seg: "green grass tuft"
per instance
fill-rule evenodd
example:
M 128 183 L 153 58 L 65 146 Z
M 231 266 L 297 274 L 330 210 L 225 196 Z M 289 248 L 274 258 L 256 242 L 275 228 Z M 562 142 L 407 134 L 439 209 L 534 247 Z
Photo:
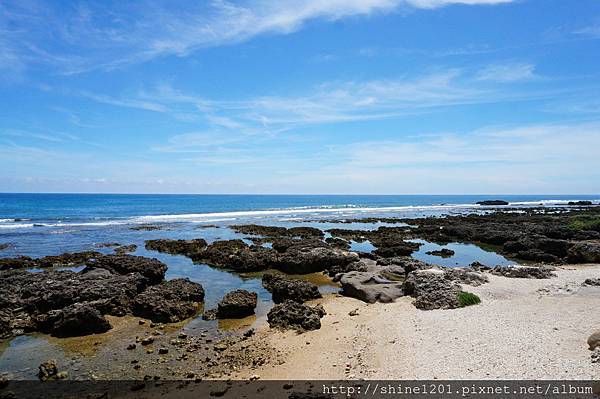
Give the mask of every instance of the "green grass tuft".
M 476 295 L 472 293 L 466 292 L 459 292 L 458 295 L 458 299 L 460 307 L 465 307 L 467 306 L 479 304 L 481 302 L 480 298 Z
M 600 216 L 578 216 L 571 221 L 569 225 L 570 228 L 576 230 L 587 230 L 596 231 L 600 232 Z

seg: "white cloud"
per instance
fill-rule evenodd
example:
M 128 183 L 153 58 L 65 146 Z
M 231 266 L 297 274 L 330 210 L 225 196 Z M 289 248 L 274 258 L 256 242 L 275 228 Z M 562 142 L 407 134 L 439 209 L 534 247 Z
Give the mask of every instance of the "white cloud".
M 577 30 L 573 32 L 574 34 L 579 35 L 585 36 L 593 38 L 600 38 L 600 24 L 596 24 L 598 25 L 593 25 L 582 28 Z
M 422 8 L 436 8 L 440 7 L 454 4 L 473 5 L 492 5 L 506 3 L 510 3 L 515 0 L 407 0 L 407 3 L 415 7 Z
M 184 153 L 205 152 L 213 152 L 215 147 L 223 146 L 238 143 L 242 140 L 242 136 L 230 134 L 226 132 L 193 132 L 191 133 L 178 134 L 170 137 L 168 145 L 155 147 L 153 149 L 160 152 Z
M 216 100 L 180 91 L 166 84 L 151 88 L 114 97 L 81 93 L 85 97 L 99 102 L 117 106 L 132 107 L 168 114 L 181 121 L 195 122 L 202 119 L 213 130 L 237 131 L 249 135 L 275 135 L 299 126 L 333 123 L 387 119 L 430 112 L 445 107 L 546 98 L 557 94 L 547 89 L 537 90 L 532 88 L 517 92 L 505 89 L 503 85 L 482 84 L 483 80 L 490 80 L 493 76 L 488 76 L 494 69 L 493 78 L 502 82 L 507 82 L 533 75 L 534 66 L 515 63 L 516 72 L 505 65 L 501 68 L 488 67 L 474 76 L 457 69 L 442 70 L 424 75 L 362 81 L 333 81 L 320 84 L 296 94 L 263 96 L 226 100 Z
M 519 193 L 592 194 L 600 191 L 600 161 L 594 150 L 600 143 L 600 122 L 566 125 L 539 125 L 510 128 L 491 128 L 478 130 L 467 134 L 443 133 L 433 135 L 392 140 L 362 142 L 334 147 L 327 155 L 331 162 L 314 173 L 304 172 L 288 178 L 286 184 L 309 188 L 304 192 L 338 192 L 395 194 L 462 194 L 466 192 L 487 194 L 500 193 Z
M 536 78 L 535 71 L 535 65 L 527 63 L 510 63 L 508 64 L 495 64 L 489 65 L 478 73 L 477 78 L 479 80 L 485 81 L 506 82 L 512 82 L 526 80 L 530 80 Z
M 508 3 L 515 0 L 283 0 L 279 1 L 247 0 L 234 3 L 224 0 L 201 2 L 178 1 L 166 3 L 156 1 L 124 2 L 118 6 L 114 4 L 74 2 L 60 9 L 53 9 L 51 3 L 31 1 L 26 3 L 7 0 L 0 8 L 0 30 L 6 38 L 0 43 L 3 55 L 0 59 L 0 66 L 18 66 L 23 63 L 41 62 L 60 67 L 64 73 L 76 73 L 97 68 L 113 68 L 166 55 L 185 56 L 198 49 L 242 42 L 264 34 L 288 34 L 301 29 L 306 22 L 317 19 L 330 20 L 392 12 L 403 7 L 430 9 L 456 4 L 479 5 Z M 70 52 L 60 52 L 49 50 L 56 47 L 69 48 Z M 7 28 L 17 26 L 16 30 Z
M 163 113 L 169 110 L 167 106 L 154 102 L 132 98 L 116 98 L 109 96 L 96 94 L 88 92 L 80 92 L 79 95 L 99 103 L 122 107 L 133 108 Z

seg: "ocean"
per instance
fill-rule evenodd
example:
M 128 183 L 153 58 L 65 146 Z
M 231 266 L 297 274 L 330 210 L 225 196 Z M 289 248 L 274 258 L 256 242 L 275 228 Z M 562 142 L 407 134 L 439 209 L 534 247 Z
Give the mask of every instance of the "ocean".
M 598 200 L 600 196 L 518 195 L 487 196 L 469 195 L 398 195 L 392 196 L 362 195 L 158 195 L 84 194 L 10 194 L 0 194 L 0 243 L 8 242 L 12 246 L 0 253 L 0 257 L 19 255 L 43 256 L 66 251 L 85 250 L 91 245 L 107 242 L 121 242 L 125 244 L 140 237 L 188 238 L 203 235 L 199 229 L 208 225 L 224 228 L 231 224 L 250 223 L 286 225 L 321 219 L 335 219 L 376 216 L 413 218 L 423 216 L 470 212 L 482 208 L 475 203 L 487 199 L 503 199 L 510 202 L 512 206 L 527 207 L 543 205 L 562 205 L 575 200 Z M 137 231 L 130 228 L 142 225 L 162 226 L 163 230 L 153 231 Z M 330 227 L 320 222 L 318 227 Z

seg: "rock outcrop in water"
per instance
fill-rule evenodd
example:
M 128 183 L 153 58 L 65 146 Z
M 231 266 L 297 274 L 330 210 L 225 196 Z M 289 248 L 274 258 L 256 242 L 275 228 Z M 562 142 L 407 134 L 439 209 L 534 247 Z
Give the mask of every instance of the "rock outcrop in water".
M 83 265 L 96 258 L 103 256 L 101 253 L 94 251 L 84 251 L 86 252 L 66 253 L 59 255 L 53 255 L 35 259 L 30 257 L 24 256 L 13 258 L 4 258 L 0 259 L 0 271 L 22 269 L 60 267 L 71 267 Z
M 129 314 L 135 314 L 155 320 L 167 322 L 178 321 L 195 313 L 203 299 L 204 293 L 200 285 L 186 280 L 163 281 L 167 266 L 158 260 L 128 255 L 101 255 L 87 261 L 89 265 L 81 272 L 49 270 L 37 273 L 31 273 L 24 270 L 16 270 L 4 271 L 0 273 L 0 321 L 0 335 L 5 337 L 26 332 L 42 331 L 60 337 L 84 335 L 106 331 L 111 327 L 104 315 L 122 316 Z
M 487 200 L 483 201 L 477 202 L 478 205 L 489 206 L 504 206 L 509 205 L 509 202 L 502 200 Z
M 360 242 L 368 240 L 377 248 L 372 259 L 395 256 L 393 248 L 395 243 L 413 239 L 420 239 L 441 244 L 455 241 L 494 245 L 504 255 L 523 260 L 546 263 L 577 263 L 600 262 L 600 207 L 587 207 L 583 209 L 572 209 L 568 211 L 543 207 L 527 209 L 506 208 L 503 212 L 440 217 L 431 217 L 411 219 L 371 218 L 370 221 L 385 221 L 389 223 L 405 223 L 413 226 L 381 227 L 372 231 L 341 229 L 327 230 L 333 237 Z M 361 222 L 362 218 L 338 221 L 328 220 L 332 222 Z M 407 247 L 404 253 L 408 253 L 411 247 Z
M 293 227 L 289 228 L 274 226 L 267 226 L 252 224 L 248 225 L 234 225 L 230 227 L 235 231 L 243 234 L 252 235 L 258 235 L 269 240 L 286 237 L 293 238 L 320 238 L 324 237 L 323 231 L 317 228 L 311 227 Z
M 322 297 L 316 285 L 310 282 L 301 280 L 293 280 L 285 277 L 285 276 L 273 273 L 265 273 L 262 278 L 262 284 L 268 291 L 272 293 L 272 298 L 274 303 L 281 303 L 286 300 L 290 300 L 302 303 L 309 300 L 320 298 Z
M 445 248 L 441 248 L 443 249 L 426 252 L 426 254 L 430 255 L 437 256 L 444 258 L 451 257 L 455 255 L 455 251 Z
M 216 313 L 217 318 L 223 319 L 230 318 L 243 318 L 254 314 L 257 303 L 257 293 L 241 289 L 239 290 L 235 290 L 226 294 L 222 300 L 218 303 Z
M 569 201 L 568 204 L 570 206 L 592 206 L 594 202 L 590 201 Z
M 167 266 L 156 259 L 130 255 L 103 255 L 87 261 L 87 270 L 98 268 L 104 269 L 120 275 L 124 275 L 134 273 L 138 273 L 147 278 L 150 284 L 156 284 L 163 281 Z
M 182 240 L 177 240 L 157 239 L 155 240 L 147 240 L 145 243 L 145 248 L 149 250 L 153 250 L 174 255 L 183 255 L 192 258 L 203 251 L 206 247 L 207 243 L 204 239 Z
M 360 259 L 357 254 L 336 248 L 319 239 L 312 238 L 300 239 L 284 238 L 273 239 L 272 249 L 256 245 L 249 245 L 240 239 L 216 241 L 208 245 L 203 245 L 204 240 L 183 241 L 179 240 L 155 240 L 146 242 L 146 248 L 160 250 L 174 254 L 181 254 L 189 257 L 195 262 L 228 269 L 238 272 L 250 272 L 276 269 L 291 274 L 305 274 L 322 271 L 328 268 L 343 267 Z
M 153 322 L 168 323 L 178 322 L 193 316 L 198 312 L 199 305 L 204 299 L 204 291 L 202 286 L 187 279 L 173 279 L 175 280 L 164 281 L 156 285 L 149 287 L 139 295 L 135 297 L 132 310 L 133 315 L 153 320 Z

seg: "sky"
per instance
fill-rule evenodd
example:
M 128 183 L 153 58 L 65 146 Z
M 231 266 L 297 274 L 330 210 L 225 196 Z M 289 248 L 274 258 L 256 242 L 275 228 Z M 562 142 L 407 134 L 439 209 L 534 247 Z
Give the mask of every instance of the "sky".
M 600 194 L 600 0 L 370 0 L 116 1 L 0 0 L 0 192 L 361 194 Z

